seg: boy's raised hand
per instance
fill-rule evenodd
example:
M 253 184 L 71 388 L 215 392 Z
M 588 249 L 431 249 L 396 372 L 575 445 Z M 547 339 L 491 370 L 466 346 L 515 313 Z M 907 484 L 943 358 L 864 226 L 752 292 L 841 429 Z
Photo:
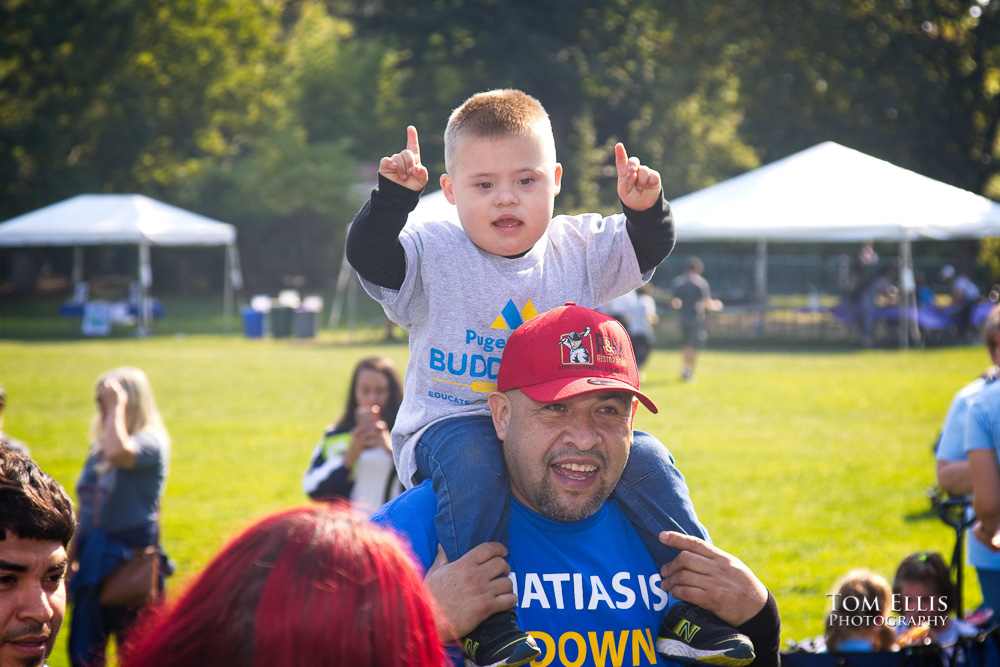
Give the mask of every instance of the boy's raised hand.
M 633 210 L 638 211 L 643 211 L 648 209 L 658 201 L 661 187 L 661 179 L 658 172 L 640 163 L 639 159 L 635 157 L 629 158 L 622 143 L 618 143 L 615 147 L 616 164 L 618 175 L 618 194 L 623 204 Z
M 379 166 L 379 173 L 390 180 L 409 189 L 416 191 L 422 190 L 429 180 L 428 171 L 420 162 L 420 156 L 417 129 L 413 126 L 407 126 L 407 144 L 406 149 L 390 157 L 382 157 Z

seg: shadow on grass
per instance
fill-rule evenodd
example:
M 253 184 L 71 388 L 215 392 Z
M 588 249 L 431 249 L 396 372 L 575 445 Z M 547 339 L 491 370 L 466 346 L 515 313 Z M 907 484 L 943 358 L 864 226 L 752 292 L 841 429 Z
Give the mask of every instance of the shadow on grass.
M 929 507 L 925 510 L 907 513 L 903 517 L 904 522 L 908 523 L 912 523 L 932 521 L 942 521 L 937 513 L 933 508 Z

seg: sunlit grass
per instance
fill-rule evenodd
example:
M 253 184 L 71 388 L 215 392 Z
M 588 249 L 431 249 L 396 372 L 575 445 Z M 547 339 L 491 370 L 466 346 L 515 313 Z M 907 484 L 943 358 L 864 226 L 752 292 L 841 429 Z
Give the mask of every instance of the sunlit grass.
M 951 394 L 980 371 L 987 359 L 979 346 L 906 351 L 742 352 L 709 350 L 700 357 L 696 383 L 679 381 L 679 354 L 674 350 L 654 350 L 644 386 L 662 409 L 657 416 L 641 411 L 637 425 L 656 434 L 671 449 L 687 478 L 696 508 L 717 544 L 744 559 L 774 592 L 782 613 L 784 638 L 800 639 L 820 633 L 826 593 L 840 574 L 853 567 L 867 566 L 890 578 L 898 561 L 915 550 L 938 550 L 950 557 L 954 532 L 930 513 L 926 491 L 933 482 L 932 445 Z M 358 357 L 385 353 L 404 367 L 408 352 L 404 344 L 349 343 L 345 334 L 323 332 L 318 340 L 254 340 L 218 335 L 61 342 L 0 342 L 0 379 L 9 394 L 4 428 L 27 442 L 43 467 L 72 491 L 87 448 L 86 434 L 93 412 L 93 379 L 110 367 L 131 363 L 147 370 L 174 441 L 171 473 L 164 506 L 163 540 L 178 569 L 171 591 L 201 567 L 230 534 L 263 512 L 306 502 L 299 481 L 314 442 L 343 406 L 348 374 Z M 980 602 L 974 572 L 966 570 L 966 607 Z M 49 664 L 65 666 L 65 632 Z M 368 331 L 355 339 L 375 341 L 380 332 Z

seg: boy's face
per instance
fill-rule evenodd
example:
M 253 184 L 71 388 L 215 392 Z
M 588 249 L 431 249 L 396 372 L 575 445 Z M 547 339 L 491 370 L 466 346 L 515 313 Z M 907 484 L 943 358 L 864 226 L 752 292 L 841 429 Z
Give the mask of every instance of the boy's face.
M 552 217 L 555 197 L 560 191 L 562 167 L 557 163 L 550 147 L 536 135 L 528 137 L 510 137 L 497 140 L 473 137 L 464 138 L 458 148 L 452 171 L 441 176 L 441 184 L 447 200 L 456 205 L 460 221 L 469 238 L 480 248 L 495 255 L 512 256 L 526 252 L 543 236 Z

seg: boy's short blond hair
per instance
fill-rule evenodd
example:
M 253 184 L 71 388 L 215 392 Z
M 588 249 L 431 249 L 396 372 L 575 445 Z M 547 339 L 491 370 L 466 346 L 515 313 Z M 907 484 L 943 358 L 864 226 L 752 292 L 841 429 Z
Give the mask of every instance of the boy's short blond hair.
M 513 89 L 500 89 L 476 94 L 468 99 L 451 114 L 444 135 L 445 162 L 447 171 L 452 171 L 459 144 L 467 137 L 498 139 L 509 137 L 537 136 L 547 142 L 551 157 L 555 162 L 555 145 L 549 116 L 540 102 L 535 98 L 521 91 Z

